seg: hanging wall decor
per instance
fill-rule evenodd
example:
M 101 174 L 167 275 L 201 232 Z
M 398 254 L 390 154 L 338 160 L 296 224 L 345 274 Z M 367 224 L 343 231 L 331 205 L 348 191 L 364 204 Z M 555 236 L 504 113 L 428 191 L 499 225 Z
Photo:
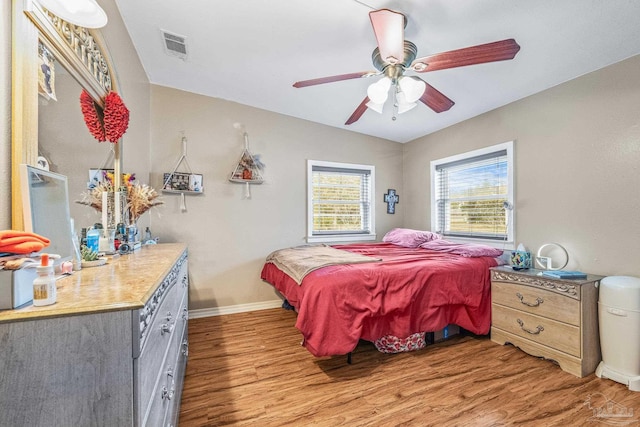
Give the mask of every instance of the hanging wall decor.
M 384 196 L 384 202 L 387 203 L 387 213 L 390 214 L 394 214 L 395 212 L 395 205 L 399 203 L 399 197 L 396 193 L 396 189 L 388 189 L 388 191 Z
M 203 181 L 203 175 L 193 173 L 187 160 L 187 139 L 183 135 L 182 140 L 182 154 L 178 160 L 172 172 L 163 174 L 163 178 L 162 193 L 173 193 L 180 194 L 181 200 L 181 211 L 186 212 L 186 206 L 185 195 L 194 195 L 203 194 L 204 190 Z M 179 172 L 178 169 L 184 162 L 187 172 Z
M 249 146 L 248 135 L 241 124 L 235 122 L 234 126 L 236 129 L 243 130 L 244 143 L 244 149 L 237 164 L 229 178 L 230 182 L 246 184 L 244 198 L 251 199 L 250 184 L 262 184 L 264 180 L 261 172 L 264 168 L 264 164 L 260 160 L 259 155 L 253 155 L 249 150 Z
M 127 130 L 129 123 L 129 111 L 120 97 L 116 92 L 110 91 L 105 98 L 105 106 L 103 110 L 93 99 L 87 91 L 83 89 L 80 96 L 81 110 L 87 127 L 94 138 L 101 142 L 108 141 L 112 143 L 117 143 Z

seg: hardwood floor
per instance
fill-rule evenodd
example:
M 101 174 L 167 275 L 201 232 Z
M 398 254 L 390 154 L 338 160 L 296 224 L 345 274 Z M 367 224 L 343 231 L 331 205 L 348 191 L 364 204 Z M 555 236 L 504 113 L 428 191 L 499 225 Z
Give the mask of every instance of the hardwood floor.
M 353 354 L 353 365 L 347 365 L 346 356 L 316 358 L 300 345 L 301 336 L 295 328 L 295 313 L 279 309 L 189 320 L 190 351 L 179 422 L 181 427 L 234 425 L 243 426 L 507 426 L 515 425 L 538 426 L 638 425 L 640 418 L 640 393 L 629 392 L 626 386 L 591 375 L 581 379 L 564 372 L 552 362 L 532 357 L 509 345 L 500 346 L 483 337 L 456 337 L 414 352 L 391 355 L 379 353 L 371 343 L 361 342 Z M 627 413 L 613 417 L 606 408 L 621 409 Z

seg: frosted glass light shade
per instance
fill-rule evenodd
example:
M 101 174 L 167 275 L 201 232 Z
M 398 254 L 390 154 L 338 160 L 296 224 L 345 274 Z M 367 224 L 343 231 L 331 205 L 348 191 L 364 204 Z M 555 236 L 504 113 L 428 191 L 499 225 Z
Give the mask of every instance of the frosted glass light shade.
M 376 103 L 372 101 L 370 101 L 365 105 L 370 109 L 380 114 L 382 114 L 384 105 L 384 103 Z
M 95 0 L 37 0 L 42 6 L 51 12 L 69 23 L 88 28 L 99 28 L 103 27 L 107 24 L 108 20 L 106 13 L 98 4 Z
M 426 88 L 426 83 L 420 79 L 418 79 L 411 77 L 401 77 L 399 80 L 399 85 L 403 93 L 405 94 L 406 100 L 409 103 L 414 103 L 420 99 L 424 92 Z
M 397 103 L 397 110 L 398 114 L 402 114 L 416 107 L 418 103 L 412 102 L 408 102 L 406 96 L 404 92 L 398 92 L 396 97 Z
M 388 77 L 384 77 L 377 82 L 370 85 L 367 90 L 367 94 L 370 100 L 374 103 L 379 104 L 383 104 L 387 100 L 388 96 L 389 89 L 391 85 L 391 81 Z

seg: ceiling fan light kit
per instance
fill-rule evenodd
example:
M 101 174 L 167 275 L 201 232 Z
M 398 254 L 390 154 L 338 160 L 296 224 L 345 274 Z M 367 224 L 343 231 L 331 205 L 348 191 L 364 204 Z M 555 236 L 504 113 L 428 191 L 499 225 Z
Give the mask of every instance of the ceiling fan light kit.
M 401 77 L 399 80 L 399 84 L 401 91 L 405 95 L 407 103 L 416 103 L 421 97 L 424 93 L 426 89 L 426 83 L 422 80 L 411 77 Z
M 87 28 L 99 28 L 103 27 L 107 24 L 108 20 L 107 16 L 104 10 L 99 6 L 95 0 L 37 0 L 43 7 L 64 20 L 72 24 Z
M 437 113 L 447 111 L 454 105 L 453 101 L 419 77 L 405 76 L 406 70 L 420 73 L 477 64 L 513 59 L 521 48 L 514 39 L 510 39 L 454 50 L 416 59 L 417 53 L 416 44 L 404 39 L 404 29 L 408 21 L 404 14 L 387 9 L 380 9 L 369 13 L 370 18 L 378 46 L 372 51 L 372 65 L 379 71 L 369 71 L 332 76 L 295 82 L 293 86 L 298 88 L 358 78 L 370 77 L 376 75 L 385 75 L 380 80 L 370 85 L 367 90 L 367 95 L 345 123 L 346 126 L 354 123 L 369 109 L 379 113 L 383 112 L 384 103 L 389 99 L 389 89 L 393 88 L 393 105 L 397 113 L 401 114 L 414 108 L 419 101 Z
M 384 113 L 383 112 L 384 103 L 376 103 L 372 101 L 370 101 L 365 104 L 367 108 L 368 108 L 380 114 Z
M 396 102 L 394 105 L 397 109 L 397 114 L 402 114 L 406 112 L 411 110 L 417 106 L 417 102 L 409 102 L 404 92 L 398 92 L 396 95 Z
M 369 97 L 370 101 L 376 104 L 382 104 L 386 101 L 388 97 L 388 93 L 391 86 L 392 81 L 388 77 L 384 77 L 376 82 L 370 85 L 367 90 L 367 96 Z

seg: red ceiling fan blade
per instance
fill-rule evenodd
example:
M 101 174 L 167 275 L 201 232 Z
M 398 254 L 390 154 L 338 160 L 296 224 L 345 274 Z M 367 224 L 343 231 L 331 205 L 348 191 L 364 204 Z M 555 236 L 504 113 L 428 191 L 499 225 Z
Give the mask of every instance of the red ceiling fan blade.
M 400 63 L 404 60 L 404 37 L 405 17 L 403 14 L 386 9 L 381 9 L 369 13 L 371 21 L 377 42 L 380 55 L 382 60 L 391 64 Z
M 320 78 L 295 82 L 293 85 L 293 87 L 299 88 L 316 85 L 346 80 L 359 78 L 368 77 L 379 74 L 378 72 L 374 71 L 367 71 L 365 72 L 361 72 L 339 75 Z
M 425 82 L 426 86 L 425 90 L 423 94 L 419 100 L 437 113 L 440 113 L 448 110 L 455 104 L 454 102 L 432 86 Z
M 417 72 L 426 72 L 458 67 L 497 61 L 513 59 L 520 49 L 520 47 L 513 38 L 500 41 L 454 50 L 416 59 L 411 65 L 412 69 Z
M 366 105 L 369 101 L 369 97 L 365 97 L 365 98 L 352 114 L 349 118 L 345 123 L 345 125 L 349 125 L 358 121 L 367 109 Z

